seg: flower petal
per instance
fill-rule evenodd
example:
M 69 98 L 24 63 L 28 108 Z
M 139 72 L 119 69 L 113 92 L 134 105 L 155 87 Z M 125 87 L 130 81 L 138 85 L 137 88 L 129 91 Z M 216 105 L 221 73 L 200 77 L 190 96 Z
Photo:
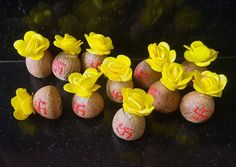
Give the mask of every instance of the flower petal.
M 13 117 L 14 115 L 15 119 L 20 120 L 24 120 L 28 118 L 30 116 L 25 114 L 24 113 L 24 112 L 20 110 L 15 110 L 13 113 Z
M 20 101 L 19 97 L 16 96 L 11 99 L 11 103 L 12 107 L 16 110 L 20 110 L 21 108 L 21 99 Z

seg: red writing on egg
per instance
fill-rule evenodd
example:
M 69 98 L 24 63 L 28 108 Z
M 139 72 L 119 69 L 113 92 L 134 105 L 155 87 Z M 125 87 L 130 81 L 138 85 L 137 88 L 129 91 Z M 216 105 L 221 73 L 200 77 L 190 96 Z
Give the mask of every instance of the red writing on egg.
M 150 87 L 148 93 L 154 97 L 158 94 L 158 91 L 154 85 Z
M 121 91 L 117 90 L 113 90 L 111 94 L 114 99 L 121 101 L 123 100 L 123 97 Z
M 63 62 L 59 60 L 55 61 L 53 61 L 53 72 L 56 74 L 61 75 L 63 71 L 66 66 L 67 65 Z
M 145 84 L 147 81 L 148 77 L 148 73 L 146 71 L 141 69 L 142 68 L 137 68 L 135 71 L 134 76 L 135 78 Z
M 85 104 L 79 103 L 73 103 L 73 109 L 78 115 L 83 116 L 85 115 Z
M 96 68 L 97 69 L 99 65 L 101 65 L 102 62 L 100 61 L 93 61 L 95 62 L 91 62 L 89 66 L 89 67 L 94 68 Z
M 34 106 L 36 110 L 38 113 L 42 113 L 47 114 L 46 109 L 46 101 L 45 101 L 40 98 L 39 99 L 34 101 Z
M 131 138 L 134 132 L 135 131 L 131 128 L 129 128 L 123 125 L 123 123 L 120 123 L 116 128 L 116 130 L 120 136 L 124 136 L 127 140 Z
M 193 110 L 194 115 L 193 116 L 192 118 L 195 120 L 206 120 L 208 117 L 208 112 L 209 112 L 205 107 L 199 108 L 200 107 L 195 107 Z

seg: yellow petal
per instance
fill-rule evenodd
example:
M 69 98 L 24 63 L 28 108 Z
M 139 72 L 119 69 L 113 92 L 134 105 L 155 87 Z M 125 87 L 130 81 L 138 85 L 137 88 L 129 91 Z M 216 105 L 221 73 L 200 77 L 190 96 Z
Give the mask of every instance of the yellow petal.
M 124 111 L 130 113 L 130 114 L 134 114 L 140 116 L 146 116 L 151 113 L 154 108 L 153 105 L 154 98 L 143 90 L 138 88 L 133 89 L 129 88 L 123 88 L 122 91 L 123 101 L 123 105 Z
M 63 87 L 64 90 L 70 93 L 74 93 L 77 92 L 78 87 L 72 84 L 65 84 Z
M 100 67 L 99 67 L 102 72 L 107 77 L 111 80 L 114 81 L 128 81 L 132 79 L 132 69 L 130 68 L 131 62 L 129 58 L 127 56 L 123 55 L 118 55 L 117 58 L 111 57 L 109 57 L 105 58 L 103 62 Z
M 169 53 L 169 63 L 170 63 L 174 62 L 176 58 L 176 54 L 175 50 L 171 50 Z
M 31 97 L 26 90 L 27 89 L 20 88 L 19 87 L 16 91 L 17 98 L 18 96 L 20 100 L 28 100 L 30 97 L 31 99 Z
M 90 49 L 85 49 L 91 54 L 101 55 L 106 55 L 110 54 L 111 50 L 113 49 L 112 40 L 111 41 L 110 37 L 105 37 L 101 34 L 96 34 L 93 32 L 92 32 L 88 35 L 86 34 L 84 35 L 90 47 Z
M 34 112 L 33 103 L 32 105 L 32 100 L 28 100 L 30 101 L 24 101 L 26 102 L 22 103 L 22 111 L 23 111 L 25 115 L 29 115 L 33 113 Z
M 161 42 L 157 45 L 160 46 L 161 46 L 167 49 L 168 50 L 170 50 L 169 44 L 165 42 Z
M 162 66 L 163 65 L 156 63 L 154 59 L 147 59 L 145 60 L 147 64 L 149 64 L 151 68 L 155 71 L 160 72 L 162 71 Z
M 24 41 L 29 41 L 33 36 L 37 34 L 37 33 L 33 31 L 29 31 L 25 33 L 24 37 Z
M 11 104 L 15 111 L 16 110 L 20 110 L 21 108 L 21 99 L 20 101 L 19 97 L 16 96 L 11 99 Z
M 92 90 L 94 92 L 98 90 L 101 86 L 96 84 L 92 87 L 91 91 Z
M 20 110 L 16 110 L 13 112 L 13 117 L 14 115 L 15 119 L 19 120 L 23 120 L 27 119 L 29 115 L 24 114 L 24 112 Z
M 82 76 L 82 74 L 78 73 L 74 72 L 76 73 L 71 73 L 68 78 L 68 80 L 69 82 L 74 84 L 78 84 L 78 83 Z
M 227 81 L 227 77 L 225 75 L 221 74 L 219 75 L 220 79 L 220 82 L 219 80 L 220 84 L 220 88 L 223 90 L 225 88 Z
M 224 88 L 226 83 L 227 83 L 227 78 L 222 74 L 218 75 L 215 73 L 209 71 L 205 71 L 201 73 L 197 71 L 195 71 L 194 75 L 193 86 L 195 90 L 201 93 L 211 96 L 216 97 L 220 97 Z
M 127 56 L 123 55 L 118 55 L 117 58 L 117 60 L 122 62 L 127 66 L 131 66 L 131 62 L 129 58 Z

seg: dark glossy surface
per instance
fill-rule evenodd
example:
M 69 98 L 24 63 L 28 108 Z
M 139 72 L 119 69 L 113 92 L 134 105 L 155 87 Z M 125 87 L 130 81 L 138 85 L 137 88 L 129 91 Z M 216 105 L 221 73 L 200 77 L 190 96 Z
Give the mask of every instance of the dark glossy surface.
M 216 98 L 216 109 L 214 114 L 207 122 L 200 124 L 193 124 L 186 121 L 177 110 L 175 113 L 165 115 L 154 112 L 150 115 L 146 117 L 147 126 L 143 137 L 136 141 L 130 142 L 123 141 L 117 138 L 114 134 L 111 126 L 113 115 L 122 106 L 119 104 L 115 104 L 108 100 L 104 87 L 106 82 L 106 78 L 100 78 L 99 82 L 102 86 L 101 93 L 105 100 L 105 108 L 102 114 L 93 119 L 87 120 L 78 117 L 72 112 L 71 105 L 72 94 L 63 91 L 62 87 L 65 83 L 52 76 L 46 79 L 39 79 L 35 78 L 28 73 L 23 62 L 0 63 L 0 74 L 1 78 L 0 85 L 0 167 L 6 167 L 51 166 L 55 167 L 64 166 L 68 167 L 73 166 L 166 166 L 184 167 L 182 166 L 218 166 L 223 166 L 232 167 L 236 166 L 236 113 L 234 108 L 235 98 L 235 78 L 232 70 L 236 62 L 236 59 L 218 59 L 209 67 L 218 73 L 223 73 L 227 76 L 229 81 L 223 93 L 222 98 Z M 63 102 L 63 115 L 57 120 L 48 120 L 36 114 L 31 116 L 26 121 L 18 121 L 13 118 L 13 109 L 10 104 L 10 100 L 15 94 L 15 90 L 19 87 L 27 88 L 28 92 L 34 92 L 43 86 L 49 84 L 54 84 L 60 91 Z M 133 60 L 134 64 L 141 60 Z
M 12 46 L 15 40 L 22 39 L 25 32 L 31 30 L 36 31 L 49 39 L 51 43 L 50 50 L 56 54 L 59 50 L 52 44 L 55 35 L 68 33 L 83 41 L 82 49 L 88 48 L 84 35 L 92 31 L 110 36 L 114 44 L 114 49 L 110 55 L 114 56 L 121 53 L 133 58 L 148 56 L 147 48 L 148 44 L 156 42 L 165 41 L 169 43 L 171 47 L 177 51 L 177 56 L 182 58 L 184 50 L 183 43 L 188 45 L 195 40 L 202 40 L 206 45 L 219 51 L 219 57 L 230 57 L 236 55 L 235 49 L 236 23 L 235 25 L 236 9 L 236 5 L 235 0 L 39 0 L 16 0 L 12 1 L 6 0 L 0 1 L 0 9 L 1 13 L 0 18 L 1 22 L 0 27 L 0 60 L 23 60 Z

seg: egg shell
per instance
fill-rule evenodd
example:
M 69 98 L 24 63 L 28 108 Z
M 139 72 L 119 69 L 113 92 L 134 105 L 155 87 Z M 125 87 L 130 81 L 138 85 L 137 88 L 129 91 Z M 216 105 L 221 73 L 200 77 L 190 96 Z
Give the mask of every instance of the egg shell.
M 53 58 L 50 52 L 48 51 L 47 50 L 44 54 L 44 56 L 39 60 L 34 60 L 27 56 L 25 60 L 27 69 L 29 72 L 29 73 L 35 77 L 40 78 L 45 78 L 51 75 L 52 71 L 52 64 Z
M 200 93 L 196 91 L 192 91 L 183 96 L 180 105 L 180 111 L 183 117 L 187 120 L 193 123 L 200 123 L 204 122 L 210 118 L 213 115 L 215 107 L 215 103 L 213 97 L 206 95 Z
M 104 107 L 104 102 L 103 98 L 99 93 L 95 92 L 93 92 L 92 96 L 88 98 L 84 98 L 79 96 L 75 94 L 73 97 L 72 102 L 72 108 L 75 114 L 80 117 L 85 118 L 91 118 L 95 117 L 101 113 L 103 111 Z
M 78 55 L 71 55 L 70 53 L 64 52 L 60 52 L 54 59 L 52 65 L 52 70 L 54 75 L 59 79 L 63 80 L 67 80 L 68 76 L 72 73 L 77 72 L 79 73 L 81 69 L 81 65 L 80 61 L 78 57 Z
M 33 99 L 33 104 L 36 111 L 38 113 L 42 116 L 48 119 L 56 119 L 60 117 L 62 113 L 62 102 L 60 94 L 58 90 L 55 86 L 50 85 L 41 88 L 34 94 Z
M 134 78 L 136 82 L 137 80 L 137 84 L 138 83 L 140 87 L 148 89 L 146 88 L 148 88 L 155 82 L 159 80 L 160 80 L 161 76 L 161 73 L 153 70 L 149 65 L 150 64 L 147 64 L 145 60 L 141 61 L 136 67 L 134 73 Z
M 128 112 L 124 112 L 123 108 L 120 108 L 113 117 L 112 126 L 114 132 L 119 138 L 130 141 L 133 140 L 139 139 L 143 134 L 146 126 L 145 118 L 132 114 L 126 113 Z
M 123 99 L 122 92 L 121 93 L 122 88 L 133 88 L 134 86 L 133 82 L 132 80 L 124 82 L 117 81 L 113 81 L 108 79 L 106 86 L 106 91 L 107 95 L 111 101 L 118 103 L 122 103 Z
M 206 68 L 208 67 L 201 67 L 196 65 L 195 63 L 187 61 L 183 61 L 185 62 L 182 62 L 183 68 L 184 66 L 184 71 L 187 72 L 192 72 L 196 70 L 200 72 L 202 72 L 208 69 Z
M 94 68 L 98 70 L 101 70 L 97 67 L 101 65 L 103 61 L 107 56 L 105 55 L 100 55 L 92 54 L 86 51 L 87 52 L 84 52 L 81 59 L 82 65 L 82 69 L 85 70 L 88 68 Z
M 180 101 L 181 98 L 180 93 L 178 90 L 172 91 L 167 88 L 159 81 L 158 81 L 154 83 L 153 83 L 150 88 L 149 87 L 148 93 L 154 97 L 154 99 L 153 106 L 154 106 L 156 111 L 163 113 L 168 113 L 176 111 L 179 105 Z

